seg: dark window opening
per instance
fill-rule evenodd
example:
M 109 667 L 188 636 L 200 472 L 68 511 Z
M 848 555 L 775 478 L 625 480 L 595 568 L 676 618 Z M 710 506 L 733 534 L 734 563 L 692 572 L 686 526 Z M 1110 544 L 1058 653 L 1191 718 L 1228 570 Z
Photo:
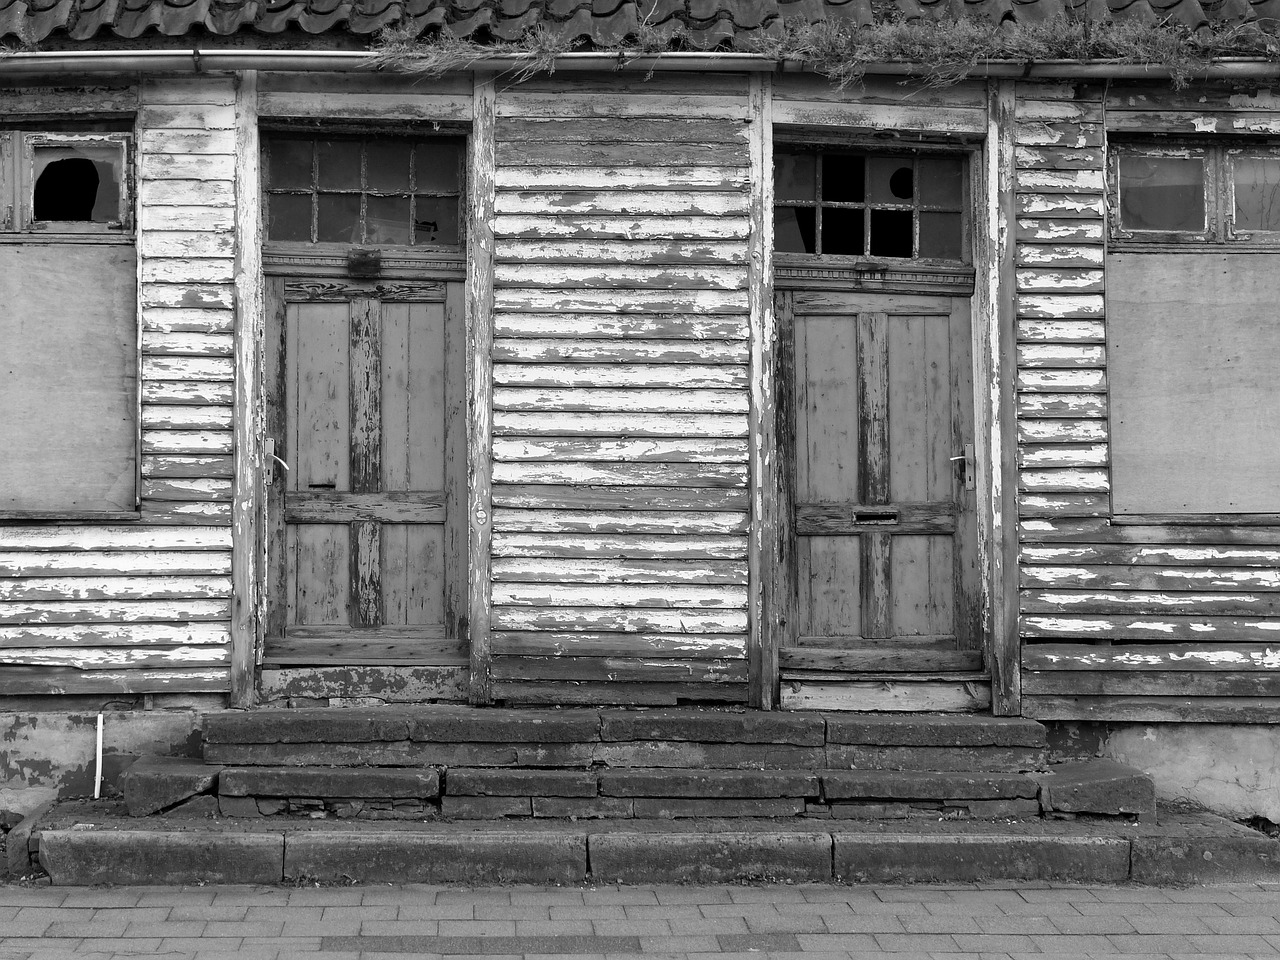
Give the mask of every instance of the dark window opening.
M 923 154 L 879 155 L 862 152 L 791 147 L 780 149 L 775 156 L 775 249 L 780 252 L 836 256 L 963 261 L 964 257 L 964 159 Z
M 50 162 L 37 178 L 34 189 L 33 206 L 33 219 L 41 221 L 94 221 L 101 177 L 94 162 L 84 157 L 70 157 Z

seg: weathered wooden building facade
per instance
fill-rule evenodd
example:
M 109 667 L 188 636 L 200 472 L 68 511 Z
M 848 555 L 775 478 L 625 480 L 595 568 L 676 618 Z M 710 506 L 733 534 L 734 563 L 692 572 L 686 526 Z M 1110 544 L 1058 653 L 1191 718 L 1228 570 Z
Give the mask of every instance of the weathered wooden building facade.
M 717 703 L 759 708 L 983 711 L 1056 721 L 1159 726 L 1252 757 L 1277 754 L 1280 600 L 1280 395 L 1275 386 L 1280 107 L 1267 66 L 1240 66 L 1181 91 L 1137 71 L 1086 65 L 998 66 L 941 88 L 874 72 L 845 90 L 802 69 L 738 53 L 672 54 L 622 67 L 609 55 L 566 54 L 554 73 L 521 78 L 496 61 L 430 78 L 370 69 L 359 46 L 391 17 L 345 3 L 330 11 L 152 4 L 111 16 L 66 4 L 52 15 L 9 4 L 3 31 L 66 49 L 0 57 L 4 381 L 0 497 L 0 711 L 95 714 L 108 701 L 134 709 L 443 700 L 488 704 Z M 776 4 L 684 22 L 703 46 L 741 39 L 785 16 L 853 15 L 838 4 Z M 543 19 L 607 45 L 636 27 L 582 10 L 568 20 L 532 4 L 522 16 L 472 10 L 499 38 Z M 460 4 L 438 3 L 415 17 L 470 33 Z

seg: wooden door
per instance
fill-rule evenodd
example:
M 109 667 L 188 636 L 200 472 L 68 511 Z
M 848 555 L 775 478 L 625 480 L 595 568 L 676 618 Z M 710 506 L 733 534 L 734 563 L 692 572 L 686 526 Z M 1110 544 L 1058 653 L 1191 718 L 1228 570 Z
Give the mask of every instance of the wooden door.
M 792 464 L 790 518 L 794 535 L 794 632 L 783 640 L 796 648 L 846 652 L 846 656 L 789 657 L 791 666 L 844 667 L 853 671 L 970 670 L 981 665 L 973 449 L 973 408 L 969 298 L 827 291 L 779 293 L 778 315 L 790 372 L 782 398 L 791 402 L 788 426 L 782 430 L 784 461 Z
M 268 337 L 268 432 L 278 458 L 268 500 L 268 567 L 265 661 L 276 663 L 446 663 L 462 654 L 465 637 L 466 530 L 462 522 L 466 478 L 461 291 L 458 284 L 382 281 L 276 280 L 270 286 Z

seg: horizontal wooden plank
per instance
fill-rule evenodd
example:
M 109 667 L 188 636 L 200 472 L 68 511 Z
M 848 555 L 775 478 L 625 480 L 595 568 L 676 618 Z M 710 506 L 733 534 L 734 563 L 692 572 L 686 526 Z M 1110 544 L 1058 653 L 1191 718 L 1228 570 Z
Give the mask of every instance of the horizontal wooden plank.
M 1145 650 L 1147 642 L 1160 643 L 1190 642 L 1194 645 L 1208 645 L 1220 650 L 1238 650 L 1250 643 L 1273 643 L 1280 637 L 1280 621 L 1263 617 L 1225 617 L 1203 616 L 1193 613 L 1161 613 L 1148 616 L 1134 615 L 1086 615 L 1072 612 L 1059 615 L 1025 615 L 1020 618 L 1019 631 L 1024 638 L 1031 641 L 1050 640 L 1094 640 L 1100 643 L 1142 643 Z M 1039 642 L 1026 644 L 1024 650 L 1041 646 Z M 1102 647 L 1092 646 L 1087 649 L 1106 654 Z
M 232 456 L 226 455 L 204 456 L 192 455 L 182 456 L 151 455 L 142 458 L 141 469 L 143 478 L 230 478 L 234 471 L 234 460 Z
M 525 631 L 542 630 L 557 632 L 566 631 L 713 634 L 745 634 L 748 629 L 747 611 L 727 609 L 717 610 L 686 608 L 648 608 L 637 606 L 609 607 L 571 607 L 558 604 L 554 606 L 494 606 L 492 613 L 493 630 Z
M 63 667 L 10 666 L 0 673 L 0 696 L 35 695 L 69 695 L 73 694 L 223 692 L 230 689 L 229 670 L 225 668 L 201 669 L 76 670 Z
M 1023 613 L 1132 614 L 1137 615 L 1194 614 L 1202 616 L 1248 616 L 1269 617 L 1280 616 L 1280 595 L 1264 593 L 1158 593 L 1146 591 L 1127 591 L 1041 590 L 1030 589 L 1020 591 L 1020 608 Z
M 233 453 L 232 431 L 226 430 L 159 430 L 143 429 L 142 434 L 142 450 L 144 455 L 152 454 L 177 455 L 228 455 Z
M 495 701 L 509 705 L 547 706 L 591 705 L 644 706 L 672 706 L 691 703 L 746 703 L 748 691 L 746 683 L 637 682 L 545 681 L 495 681 L 492 685 L 492 695 Z
M 878 680 L 848 681 L 818 681 L 784 680 L 781 685 L 781 708 L 786 709 L 814 709 L 848 711 L 921 712 L 977 712 L 989 709 L 991 702 L 989 683 L 974 680 L 956 681 L 941 680 L 891 683 Z
M 183 356 L 206 357 L 227 357 L 232 355 L 234 344 L 232 336 L 226 333 L 180 332 L 160 332 L 144 331 L 142 338 L 142 348 L 144 356 Z
M 33 577 L 24 578 L 8 577 L 0 578 L 0 602 L 5 603 L 58 600 L 209 598 L 227 597 L 231 595 L 231 578 L 223 576 L 116 576 L 87 575 L 81 576 Z
M 257 110 L 261 117 L 324 117 L 330 119 L 401 121 L 471 122 L 474 111 L 472 96 L 465 94 L 434 94 L 420 88 L 413 92 L 343 94 L 336 97 L 332 91 L 282 92 L 263 92 L 259 94 Z
M 1019 292 L 1040 292 L 1045 291 L 1066 292 L 1101 292 L 1104 287 L 1102 270 L 1084 269 L 1055 266 L 1018 267 L 1015 278 L 1016 288 Z
M 1044 169 L 1056 170 L 1073 169 L 1101 169 L 1105 166 L 1104 153 L 1102 147 L 1084 148 L 1045 146 L 1019 145 L 1015 147 L 1015 161 L 1019 170 Z
M 233 385 L 229 382 L 188 381 L 144 379 L 141 386 L 142 399 L 144 403 L 175 404 L 185 403 L 198 404 L 222 404 L 230 406 L 233 402 Z
M 1049 419 L 1020 418 L 1017 425 L 1019 443 L 1098 443 L 1107 441 L 1109 432 L 1106 422 L 1098 418 L 1082 419 L 1054 418 Z
M 423 635 L 411 639 L 393 638 L 405 631 L 396 631 L 388 638 L 388 631 L 375 629 L 354 631 L 349 629 L 343 634 L 322 637 L 291 634 L 284 637 L 267 638 L 263 655 L 263 664 L 271 666 L 292 665 L 315 665 L 438 664 L 460 662 L 465 656 L 465 646 L 460 640 L 443 637 L 443 627 L 437 624 L 434 629 L 425 626 L 418 631 Z
M 1262 644 L 1224 643 L 1160 644 L 1129 646 L 1037 643 L 1024 645 L 1022 652 L 1023 669 L 1036 671 L 1103 672 L 1225 672 L 1242 673 L 1256 671 L 1269 672 L 1280 676 L 1280 648 Z M 1280 637 L 1280 620 L 1270 623 Z
M 103 525 L 63 526 L 14 524 L 3 526 L 3 546 L 6 551 L 30 550 L 34 551 L 63 550 L 73 551 L 122 549 L 227 550 L 231 549 L 231 532 L 216 528 L 163 529 L 138 525 L 120 526 Z
M 291 491 L 285 494 L 285 519 L 291 523 L 346 523 L 363 520 L 404 523 L 443 523 L 445 519 L 445 493 L 436 491 L 389 491 L 378 493 L 356 493 L 313 490 L 309 491 Z
M 1109 447 L 1105 444 L 1068 444 L 1062 443 L 1034 444 L 1026 443 L 1019 446 L 1017 453 L 1017 462 L 1019 467 L 1032 469 L 1105 466 L 1109 460 Z
M 224 525 L 230 525 L 232 521 L 232 505 L 228 502 L 184 502 L 165 500 L 142 500 L 140 516 L 141 521 L 148 524 L 165 525 L 201 525 L 213 523 Z
M 126 550 L 59 552 L 4 551 L 0 552 L 0 578 L 40 577 L 55 574 L 62 576 L 81 576 L 97 574 L 158 575 L 231 575 L 231 561 L 229 552 L 195 551 Z
M 516 93 L 506 92 L 498 98 L 495 110 L 497 118 L 524 118 L 571 119 L 660 118 L 677 115 L 682 119 L 721 119 L 744 120 L 749 118 L 746 97 L 657 94 L 551 93 L 530 93 L 521 91 Z
M 1019 554 L 1024 564 L 1066 564 L 1149 565 L 1201 567 L 1217 569 L 1223 567 L 1256 567 L 1280 569 L 1280 548 L 1265 548 L 1218 546 L 1187 546 L 1148 544 L 1098 544 L 1040 546 L 1024 545 Z
M 1023 672 L 1022 693 L 1031 695 L 1112 696 L 1243 697 L 1280 697 L 1280 673 L 1205 672 L 1201 673 L 1184 671 L 1166 672 L 1051 671 L 1047 672 Z
M 748 464 L 684 463 L 617 463 L 561 461 L 557 462 L 498 462 L 492 466 L 492 479 L 495 484 L 533 484 L 682 487 L 688 488 L 725 487 L 745 487 L 747 483 Z
M 1101 192 L 1105 187 L 1102 167 L 1092 168 L 1050 169 L 1020 169 L 1017 174 L 1017 188 L 1019 192 L 1060 193 L 1078 193 Z
M 510 134 L 504 123 L 500 128 L 495 146 L 495 162 L 499 170 L 528 167 L 626 167 L 652 169 L 694 166 L 718 167 L 749 166 L 749 157 L 745 141 L 739 137 L 723 142 L 701 141 L 697 142 L 661 141 L 661 151 L 652 150 L 654 141 L 637 140 L 632 142 L 508 139 Z M 581 133 L 581 123 L 573 126 Z M 545 133 L 534 128 L 535 133 Z
M 519 241 L 505 236 L 494 252 L 499 263 L 526 264 L 569 264 L 573 263 L 682 266 L 693 265 L 745 265 L 748 255 L 748 246 L 744 240 L 714 241 L 701 238 L 695 241 L 672 240 L 538 239 Z
M 749 234 L 750 227 L 748 218 L 705 215 L 666 216 L 579 214 L 571 216 L 559 215 L 556 211 L 545 210 L 495 216 L 493 220 L 495 238 L 502 239 L 550 240 L 555 238 L 589 241 L 598 240 L 645 241 L 654 240 L 707 242 L 721 240 L 744 240 Z M 499 244 L 499 255 L 507 244 Z
M 1211 567 L 1104 564 L 1071 566 L 1025 565 L 1020 572 L 1020 585 L 1027 587 L 1049 587 L 1075 589 L 1128 589 L 1162 591 L 1200 590 L 1205 591 L 1280 591 L 1280 568 L 1241 567 L 1233 568 L 1215 564 Z
M 686 289 L 654 290 L 635 288 L 623 290 L 593 289 L 550 289 L 499 286 L 494 293 L 494 309 L 500 311 L 591 313 L 628 313 L 685 314 L 692 313 L 744 315 L 748 310 L 746 290 Z
M 1061 417 L 1072 418 L 1106 418 L 1108 410 L 1106 394 L 1060 393 L 1020 393 L 1017 398 L 1017 413 L 1018 417 L 1033 418 Z
M 493 525 L 495 532 L 533 533 L 576 533 L 596 535 L 724 535 L 745 533 L 750 526 L 747 512 L 689 511 L 662 511 L 650 509 L 588 510 L 510 509 L 499 508 L 494 510 Z
M 1145 524 L 1112 524 L 1108 519 L 1055 521 L 1045 519 L 1023 522 L 1020 534 L 1023 540 L 1049 542 L 1057 541 L 1086 542 L 1245 545 L 1280 545 L 1280 527 L 1254 527 L 1225 524 L 1218 525 L 1176 524 L 1161 525 Z
M 1054 343 L 1019 343 L 1016 348 L 1018 365 L 1022 369 L 1049 368 L 1062 369 L 1106 367 L 1105 346 L 1075 343 L 1070 344 Z
M 884 505 L 872 505 L 849 503 L 798 503 L 795 508 L 795 532 L 805 536 L 842 535 L 875 532 L 922 535 L 951 533 L 955 531 L 957 511 L 954 503 L 940 502 L 911 503 L 907 502 Z
M 986 130 L 986 111 L 971 107 L 916 106 L 909 103 L 889 104 L 866 103 L 858 99 L 838 101 L 792 100 L 775 97 L 771 106 L 774 123 L 810 127 L 835 127 L 922 133 L 968 137 L 982 136 Z
M 637 486 L 612 486 L 494 485 L 491 502 L 495 508 L 518 508 L 544 510 L 624 511 L 630 508 L 652 511 L 747 511 L 749 503 L 748 491 L 738 488 L 688 488 Z
M 1019 293 L 1016 299 L 1016 314 L 1021 318 L 1065 319 L 1074 318 L 1087 319 L 1104 316 L 1104 298 L 1098 293 Z
M 749 369 L 744 365 L 618 364 L 532 364 L 498 363 L 493 365 L 493 381 L 498 386 L 573 388 L 653 388 L 671 390 L 706 389 L 747 389 L 749 385 Z
M 746 559 L 747 542 L 740 536 L 721 536 L 715 537 L 686 535 L 672 536 L 629 534 L 602 535 L 528 534 L 495 532 L 492 539 L 492 557 L 497 558 L 590 558 L 687 560 L 691 559 L 730 560 Z
M 741 153 L 742 163 L 731 165 L 633 165 L 567 166 L 559 162 L 547 165 L 498 166 L 494 173 L 494 186 L 500 192 L 506 190 L 526 191 L 541 190 L 652 190 L 659 184 L 664 191 L 691 190 L 744 190 L 748 184 L 747 155 L 744 149 Z
M 496 338 L 520 337 L 583 340 L 645 339 L 656 340 L 736 340 L 749 338 L 748 321 L 746 315 L 725 316 L 684 313 L 660 314 L 630 314 L 604 313 L 589 315 L 498 313 L 494 317 Z
M 142 481 L 142 497 L 144 501 L 152 500 L 175 501 L 205 501 L 230 502 L 232 495 L 232 480 L 222 478 L 160 478 L 144 477 Z
M 229 643 L 230 631 L 226 623 L 192 623 L 76 624 L 59 626 L 37 623 L 0 627 L 0 647 L 56 647 L 65 648 L 133 646 L 200 646 L 223 645 Z
M 1103 217 L 1104 206 L 1101 192 L 1068 194 L 1035 192 L 1037 193 L 1018 193 L 1015 197 L 1015 215 L 1020 218 L 1085 219 L 1099 219 Z
M 637 413 L 722 414 L 746 414 L 749 404 L 749 393 L 743 390 L 658 389 L 654 388 L 622 389 L 532 387 L 498 387 L 493 390 L 493 406 L 495 411 L 537 411 L 549 414 L 564 412 Z M 546 420 L 553 423 L 559 418 L 547 416 Z
M 1016 249 L 1016 261 L 1020 266 L 1031 267 L 1070 268 L 1100 268 L 1103 263 L 1104 247 L 1101 243 L 1079 244 L 1019 243 Z
M 1176 697 L 1154 696 L 1127 697 L 1117 696 L 1061 696 L 1029 695 L 1023 697 L 1023 717 L 1045 720 L 1082 720 L 1152 722 L 1191 722 L 1257 724 L 1272 724 L 1280 722 L 1280 697 Z
M 718 144 L 744 150 L 748 131 L 742 123 L 730 120 L 686 117 L 671 110 L 658 117 L 593 117 L 588 121 L 578 118 L 558 119 L 516 115 L 499 117 L 495 125 L 495 138 L 499 144 L 514 144 L 517 150 L 527 143 L 575 144 L 577 149 L 587 150 L 598 145 L 620 145 L 620 149 L 635 150 L 637 145 L 655 145 L 681 147 Z
M 1023 343 L 1105 343 L 1105 323 L 1100 320 L 1083 320 L 1079 319 L 1057 320 L 1031 319 L 1024 318 L 1017 322 L 1017 340 Z
M 541 462 L 590 461 L 631 464 L 650 463 L 705 464 L 730 464 L 746 462 L 748 454 L 747 442 L 740 439 L 706 438 L 671 438 L 619 439 L 596 437 L 496 437 L 492 445 L 494 460 L 500 462 Z
M 494 282 L 500 290 L 509 287 L 549 290 L 563 289 L 622 290 L 710 290 L 737 291 L 747 289 L 747 274 L 745 266 L 731 266 L 692 264 L 625 265 L 598 263 L 519 263 L 501 262 L 494 269 Z
M 746 637 L 742 635 L 611 633 L 561 633 L 494 631 L 490 646 L 495 655 L 557 657 L 614 657 L 627 656 L 692 660 L 746 657 Z
M 652 190 L 582 190 L 504 191 L 497 194 L 494 201 L 494 211 L 496 216 L 511 215 L 522 216 L 542 214 L 553 210 L 560 216 L 582 215 L 615 217 L 619 216 L 746 217 L 749 204 L 748 194 L 740 191 L 717 191 L 686 189 L 666 191 L 651 183 Z
M 634 414 L 595 412 L 559 413 L 552 417 L 544 413 L 530 412 L 496 411 L 493 416 L 493 432 L 495 436 L 585 436 L 726 438 L 747 437 L 749 430 L 747 414 L 679 413 L 674 412 Z
M 187 669 L 226 666 L 230 659 L 229 649 L 224 646 L 154 646 L 140 647 L 128 646 L 63 648 L 47 647 L 18 648 L 4 645 L 0 647 L 0 667 L 8 668 L 16 665 L 62 667 L 77 670 L 127 670 L 149 668 Z
M 155 356 L 142 358 L 142 380 L 176 380 L 209 382 L 234 380 L 234 364 L 231 357 L 215 358 Z
M 1051 146 L 1065 149 L 1098 148 L 1103 146 L 1105 134 L 1101 123 L 1086 122 L 1029 120 L 1020 120 L 1015 125 L 1015 141 L 1016 145 L 1037 146 Z
M 723 659 L 662 659 L 637 657 L 564 657 L 493 656 L 490 674 L 495 681 L 524 680 L 574 680 L 602 682 L 646 682 L 745 683 L 747 670 L 745 658 Z
M 142 311 L 142 326 L 144 332 L 161 333 L 234 334 L 235 313 L 231 310 L 217 310 L 204 308 L 154 307 Z
M 1105 517 L 1110 515 L 1110 496 L 1105 493 L 1035 493 L 1021 492 L 1019 498 L 1019 515 L 1024 518 L 1041 517 L 1063 518 L 1070 517 Z
M 491 562 L 491 577 L 496 582 L 517 582 L 623 584 L 658 583 L 693 584 L 726 584 L 745 585 L 749 582 L 746 561 L 730 560 L 615 559 L 495 558 Z
M 1019 217 L 1016 222 L 1015 237 L 1018 242 L 1053 243 L 1090 243 L 1101 244 L 1103 240 L 1103 226 L 1101 220 L 1086 220 L 1047 216 L 1043 217 Z
M 719 340 L 674 340 L 518 339 L 507 338 L 495 340 L 491 352 L 492 360 L 524 363 L 574 361 L 586 363 L 735 364 L 743 364 L 749 360 L 750 346 L 745 339 Z
M 1020 369 L 1017 373 L 1017 390 L 1024 392 L 1040 392 L 1057 394 L 1074 392 L 1093 394 L 1105 394 L 1107 387 L 1106 372 L 1101 369 Z
M 747 588 L 732 585 L 640 584 L 588 584 L 568 583 L 562 584 L 502 582 L 493 584 L 492 594 L 494 606 L 527 606 L 598 607 L 668 608 L 681 607 L 704 610 L 729 610 L 745 608 L 747 601 Z
M 806 647 L 786 648 L 778 652 L 779 669 L 856 672 L 931 673 L 941 671 L 977 671 L 982 669 L 983 657 L 981 652 L 952 649 L 911 647 L 894 648 L 891 641 L 886 641 L 882 646 L 843 650 Z
M 1023 470 L 1019 472 L 1019 489 L 1028 491 L 1049 492 L 1104 492 L 1110 489 L 1109 472 L 1105 469 L 1078 468 Z

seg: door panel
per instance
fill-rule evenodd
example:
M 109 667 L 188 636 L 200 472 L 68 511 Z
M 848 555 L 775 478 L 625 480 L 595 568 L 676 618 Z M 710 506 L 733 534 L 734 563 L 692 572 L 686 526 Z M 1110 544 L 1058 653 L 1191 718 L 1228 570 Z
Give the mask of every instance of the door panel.
M 951 297 L 898 297 L 868 293 L 823 291 L 820 295 L 789 294 L 777 313 L 791 320 L 794 352 L 795 507 L 798 622 L 795 642 L 834 648 L 891 643 L 940 643 L 959 649 L 978 649 L 975 493 L 967 479 L 966 446 L 973 443 L 968 299 Z
M 271 285 L 273 323 L 269 332 L 269 434 L 290 470 L 278 471 L 269 491 L 266 659 L 281 662 L 410 662 L 460 652 L 466 623 L 460 609 L 466 556 L 449 556 L 466 542 L 452 530 L 461 520 L 459 497 L 465 484 L 465 465 L 455 454 L 464 445 L 461 401 L 452 394 L 462 382 L 462 332 L 450 329 L 449 286 L 433 283 L 366 284 L 275 280 Z

